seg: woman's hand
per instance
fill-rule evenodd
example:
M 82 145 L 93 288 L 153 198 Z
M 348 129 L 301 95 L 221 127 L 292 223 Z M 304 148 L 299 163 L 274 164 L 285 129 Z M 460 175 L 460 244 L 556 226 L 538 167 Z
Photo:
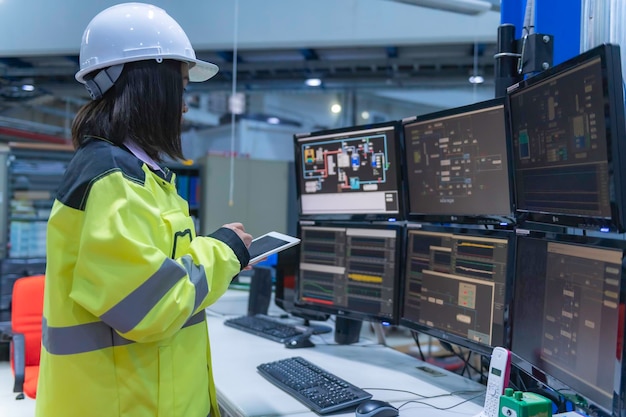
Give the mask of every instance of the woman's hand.
M 228 228 L 234 231 L 240 238 L 243 242 L 247 249 L 248 247 L 249 249 L 252 239 L 252 235 L 251 235 L 246 232 L 242 223 L 235 222 L 235 223 L 224 224 L 222 227 Z

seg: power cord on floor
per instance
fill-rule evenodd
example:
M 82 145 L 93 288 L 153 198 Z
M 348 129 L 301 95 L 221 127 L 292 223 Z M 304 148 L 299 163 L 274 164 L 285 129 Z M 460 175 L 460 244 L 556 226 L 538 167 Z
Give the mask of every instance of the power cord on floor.
M 426 362 L 426 359 L 421 347 L 421 344 L 419 340 L 419 333 L 415 331 L 412 331 L 410 332 L 416 344 L 420 355 L 420 359 L 425 362 Z
M 466 358 L 462 353 L 456 351 L 453 346 L 449 343 L 444 341 L 440 341 L 441 346 L 448 351 L 454 356 L 458 358 L 462 361 L 464 365 L 459 374 L 463 376 L 467 371 L 467 376 L 469 379 L 473 379 L 470 369 L 478 374 L 481 381 L 485 380 L 484 369 L 478 369 L 473 365 L 470 362 L 471 357 L 473 352 L 470 350 Z

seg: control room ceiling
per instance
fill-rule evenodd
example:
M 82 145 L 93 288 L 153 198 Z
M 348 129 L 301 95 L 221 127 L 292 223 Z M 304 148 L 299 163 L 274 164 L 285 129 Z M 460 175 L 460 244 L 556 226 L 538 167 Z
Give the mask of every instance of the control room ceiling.
M 192 83 L 187 90 L 192 94 L 230 93 L 233 87 L 233 78 L 236 78 L 238 92 L 250 94 L 267 94 L 278 91 L 314 92 L 319 91 L 365 91 L 370 94 L 396 92 L 398 97 L 411 90 L 466 89 L 470 86 L 468 79 L 471 75 L 482 75 L 485 81 L 481 88 L 488 89 L 493 87 L 494 57 L 496 47 L 494 32 L 493 41 L 477 40 L 471 36 L 446 42 L 427 42 L 418 38 L 413 45 L 404 38 L 401 42 L 382 44 L 335 45 L 319 44 L 313 47 L 286 45 L 269 45 L 265 47 L 243 45 L 238 49 L 235 63 L 233 47 L 213 46 L 196 48 L 198 58 L 216 63 L 220 68 L 218 75 L 207 83 Z M 87 92 L 74 78 L 78 65 L 78 55 L 49 52 L 36 54 L 21 54 L 3 57 L 0 53 L 0 128 L 8 126 L 40 131 L 51 134 L 66 130 L 78 107 L 88 100 Z M 323 80 L 320 87 L 308 87 L 304 82 L 309 76 Z M 405 5 L 397 9 L 411 11 L 419 8 Z M 395 0 L 379 0 L 392 5 Z M 444 0 L 448 3 L 466 0 Z

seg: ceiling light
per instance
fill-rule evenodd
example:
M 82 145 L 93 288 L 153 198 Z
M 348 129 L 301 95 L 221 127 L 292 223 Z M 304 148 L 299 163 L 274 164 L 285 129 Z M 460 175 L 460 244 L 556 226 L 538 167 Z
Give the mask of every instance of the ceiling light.
M 322 80 L 318 78 L 309 78 L 305 80 L 306 85 L 313 87 L 317 87 L 321 85 L 322 84 Z
M 276 117 L 268 117 L 267 119 L 267 123 L 272 124 L 280 124 L 280 119 Z
M 335 114 L 337 114 L 341 112 L 342 110 L 342 108 L 340 104 L 333 104 L 331 107 L 331 112 Z
M 22 90 L 28 92 L 33 92 L 35 90 L 35 86 L 31 84 L 25 84 L 21 86 L 21 88 Z
M 394 0 L 399 2 L 424 7 L 453 12 L 472 15 L 480 14 L 488 11 L 492 9 L 494 5 L 493 2 L 485 0 Z
M 361 114 L 361 118 L 366 120 L 370 118 L 370 115 L 368 111 L 363 111 Z
M 483 76 L 479 75 L 473 75 L 469 77 L 469 82 L 472 84 L 481 84 L 485 81 Z
M 246 97 L 244 93 L 237 92 L 232 95 L 228 97 L 228 107 L 230 112 L 237 115 L 244 113 L 246 108 Z

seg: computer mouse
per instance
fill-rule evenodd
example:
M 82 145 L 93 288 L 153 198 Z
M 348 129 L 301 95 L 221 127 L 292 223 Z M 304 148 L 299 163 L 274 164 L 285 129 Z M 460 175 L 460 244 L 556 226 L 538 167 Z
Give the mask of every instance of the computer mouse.
M 284 344 L 286 348 L 292 349 L 301 348 L 314 347 L 315 345 L 310 339 L 310 334 L 302 334 L 304 335 L 297 336 L 290 339 Z
M 399 415 L 399 410 L 386 401 L 371 399 L 363 402 L 358 405 L 355 411 L 356 417 L 395 417 Z

